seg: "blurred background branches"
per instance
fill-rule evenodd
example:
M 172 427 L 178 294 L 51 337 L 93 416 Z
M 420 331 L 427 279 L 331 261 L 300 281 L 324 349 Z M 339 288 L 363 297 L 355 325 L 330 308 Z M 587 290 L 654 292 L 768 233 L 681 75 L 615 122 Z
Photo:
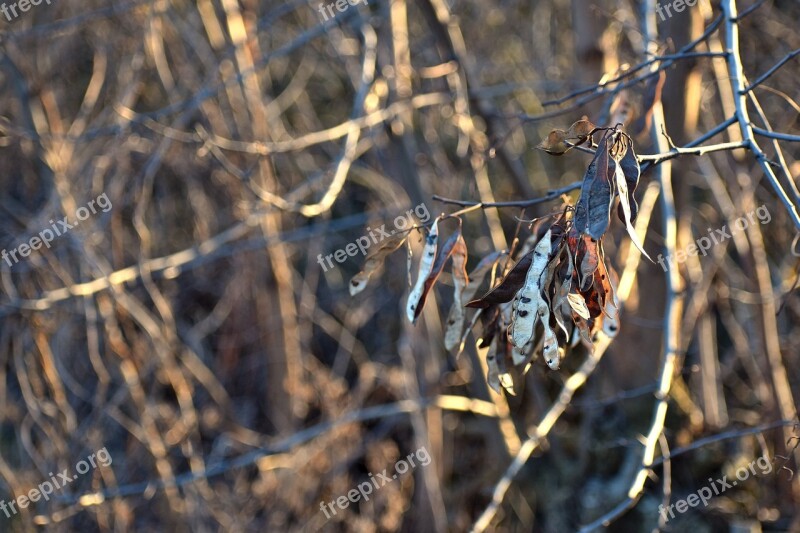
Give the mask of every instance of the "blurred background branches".
M 798 65 L 800 4 L 793 0 L 702 0 L 661 20 L 655 2 L 596 0 L 507 1 L 375 0 L 329 4 L 243 0 L 98 2 L 41 2 L 9 24 L 0 16 L 0 249 L 13 250 L 104 193 L 114 208 L 93 215 L 50 244 L 0 264 L 0 499 L 11 500 L 104 446 L 114 463 L 82 476 L 51 498 L 0 518 L 0 530 L 105 531 L 458 531 L 668 530 L 798 530 L 795 429 L 800 363 L 798 260 L 791 247 L 800 226 Z M 459 356 L 444 350 L 443 335 L 454 282 L 445 272 L 414 327 L 402 319 L 409 281 L 405 247 L 396 252 L 363 292 L 351 299 L 347 282 L 364 264 L 360 255 L 324 271 L 317 260 L 420 204 L 433 215 L 483 203 L 463 216 L 469 270 L 494 251 L 517 249 L 535 231 L 519 221 L 551 214 L 574 202 L 591 155 L 575 149 L 558 158 L 532 147 L 585 115 L 601 127 L 621 123 L 634 139 L 643 171 L 636 230 L 651 257 L 676 255 L 703 236 L 765 205 L 770 215 L 700 255 L 688 254 L 667 271 L 643 259 L 617 223 L 606 238 L 606 258 L 620 273 L 620 333 L 612 343 L 600 340 L 591 354 L 579 347 L 553 372 L 537 356 L 514 397 L 487 387 L 486 349 L 476 348 L 480 321 Z M 657 508 L 761 456 L 772 458 L 775 468 L 666 523 Z M 424 445 L 433 460 L 327 519 L 319 503 L 331 501 Z M 411 265 L 418 260 L 424 234 L 410 232 Z

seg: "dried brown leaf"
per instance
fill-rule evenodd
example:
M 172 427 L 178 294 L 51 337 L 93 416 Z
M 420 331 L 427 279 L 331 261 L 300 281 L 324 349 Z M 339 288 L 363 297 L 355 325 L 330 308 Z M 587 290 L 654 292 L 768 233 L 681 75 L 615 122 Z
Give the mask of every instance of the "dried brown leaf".
M 522 286 L 533 258 L 533 250 L 523 256 L 506 275 L 500 283 L 486 294 L 480 298 L 469 302 L 466 306 L 474 308 L 486 308 L 492 305 L 503 303 L 511 301 Z
M 564 130 L 556 129 L 550 132 L 545 140 L 541 141 L 536 147 L 552 155 L 562 155 L 567 152 L 570 148 L 565 142 L 567 134 Z
M 571 125 L 566 135 L 566 139 L 571 140 L 576 140 L 579 142 L 572 142 L 576 145 L 579 145 L 586 141 L 594 130 L 596 129 L 596 126 L 588 120 L 588 117 L 584 116 L 582 119 L 575 122 Z

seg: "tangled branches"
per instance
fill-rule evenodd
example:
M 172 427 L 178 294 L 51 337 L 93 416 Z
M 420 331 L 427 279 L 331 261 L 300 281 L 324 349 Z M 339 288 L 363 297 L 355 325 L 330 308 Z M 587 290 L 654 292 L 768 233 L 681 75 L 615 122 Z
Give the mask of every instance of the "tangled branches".
M 696 490 L 698 473 L 720 476 L 757 456 L 781 457 L 774 470 L 797 470 L 798 452 L 792 441 L 799 350 L 796 258 L 787 252 L 800 223 L 798 104 L 792 99 L 800 40 L 787 22 L 800 17 L 795 4 L 723 1 L 719 11 L 704 0 L 657 27 L 654 1 L 640 12 L 625 3 L 602 2 L 458 3 L 436 0 L 335 3 L 320 20 L 317 7 L 304 2 L 198 2 L 39 3 L 0 31 L 0 312 L 0 402 L 0 501 L 17 505 L 0 514 L 0 530 L 247 530 L 592 530 L 606 525 L 649 530 L 665 524 L 656 507 Z M 800 480 L 783 475 L 754 479 L 680 520 L 692 526 L 759 520 L 778 530 L 796 527 Z M 758 205 L 770 206 L 770 222 L 753 223 L 702 254 L 687 253 L 696 233 L 732 224 Z M 40 499 L 32 491 L 101 450 L 111 458 Z M 430 462 L 394 479 L 386 471 L 420 448 L 430 452 Z M 418 219 L 379 240 L 363 237 L 403 211 Z M 390 481 L 357 502 L 347 494 L 379 473 Z M 448 211 L 422 219 L 431 197 Z M 666 272 L 641 256 L 674 258 Z M 109 210 L 84 211 L 99 198 L 108 199 Z M 45 241 L 45 229 L 71 228 Z M 314 257 L 335 260 L 321 270 Z

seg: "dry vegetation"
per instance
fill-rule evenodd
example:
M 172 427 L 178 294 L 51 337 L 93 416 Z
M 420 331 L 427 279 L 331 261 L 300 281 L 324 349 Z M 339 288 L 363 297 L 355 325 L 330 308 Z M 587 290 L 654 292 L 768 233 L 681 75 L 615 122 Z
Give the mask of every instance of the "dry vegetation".
M 237 0 L 60 1 L 33 7 L 11 26 L 0 17 L 0 249 L 17 251 L 21 261 L 0 261 L 0 499 L 10 502 L 105 446 L 114 463 L 90 471 L 54 494 L 0 519 L 0 531 L 562 531 L 585 530 L 800 531 L 796 408 L 800 390 L 800 302 L 794 289 L 799 263 L 791 248 L 800 223 L 799 3 L 795 0 L 699 2 L 661 23 L 651 2 L 606 0 L 493 1 L 369 0 L 322 21 L 317 3 Z M 413 326 L 406 318 L 406 298 L 416 273 L 426 229 L 410 231 L 411 269 L 401 246 L 358 295 L 350 297 L 347 284 L 365 263 L 361 254 L 324 271 L 317 261 L 420 204 L 434 216 L 460 210 L 469 272 L 490 253 L 511 249 L 484 287 L 497 282 L 536 227 L 521 222 L 575 205 L 593 147 L 586 144 L 558 158 L 533 148 L 555 128 L 565 129 L 584 115 L 599 126 L 625 125 L 642 163 L 636 229 L 651 257 L 672 253 L 764 204 L 772 216 L 666 272 L 640 255 L 621 222 L 614 220 L 604 238 L 607 265 L 619 272 L 620 335 L 568 350 L 559 370 L 551 370 L 534 350 L 531 367 L 509 368 L 515 395 L 487 387 L 486 349 L 475 345 L 485 331 L 479 320 L 460 355 L 443 345 L 454 280 L 447 266 Z M 763 455 L 774 467 L 665 523 L 657 506 L 677 501 Z M 424 446 L 432 459 L 328 519 L 319 508 Z M 23 258 L 18 247 L 104 193 L 113 205 Z

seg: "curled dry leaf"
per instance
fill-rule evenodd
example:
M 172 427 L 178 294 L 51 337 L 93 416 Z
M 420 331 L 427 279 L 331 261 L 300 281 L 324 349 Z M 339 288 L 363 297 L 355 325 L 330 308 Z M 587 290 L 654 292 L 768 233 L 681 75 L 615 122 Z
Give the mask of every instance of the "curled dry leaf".
M 409 321 L 413 323 L 418 315 L 417 308 L 425 286 L 425 282 L 433 269 L 438 243 L 438 225 L 439 219 L 437 218 L 433 223 L 426 238 L 416 282 L 414 287 L 410 293 L 407 304 L 406 310 Z
M 545 140 L 541 141 L 536 147 L 552 155 L 562 155 L 567 152 L 570 148 L 566 143 L 567 134 L 564 130 L 556 129 L 550 132 Z
M 577 140 L 572 144 L 579 145 L 588 140 L 591 134 L 596 130 L 596 126 L 589 121 L 587 116 L 583 116 L 582 119 L 575 122 L 571 125 L 566 135 L 566 140 Z
M 407 239 L 407 234 L 397 234 L 381 242 L 380 247 L 370 252 L 365 261 L 363 269 L 350 279 L 349 289 L 350 295 L 353 296 L 363 291 L 367 284 L 370 277 L 384 262 L 387 256 L 399 249 Z

